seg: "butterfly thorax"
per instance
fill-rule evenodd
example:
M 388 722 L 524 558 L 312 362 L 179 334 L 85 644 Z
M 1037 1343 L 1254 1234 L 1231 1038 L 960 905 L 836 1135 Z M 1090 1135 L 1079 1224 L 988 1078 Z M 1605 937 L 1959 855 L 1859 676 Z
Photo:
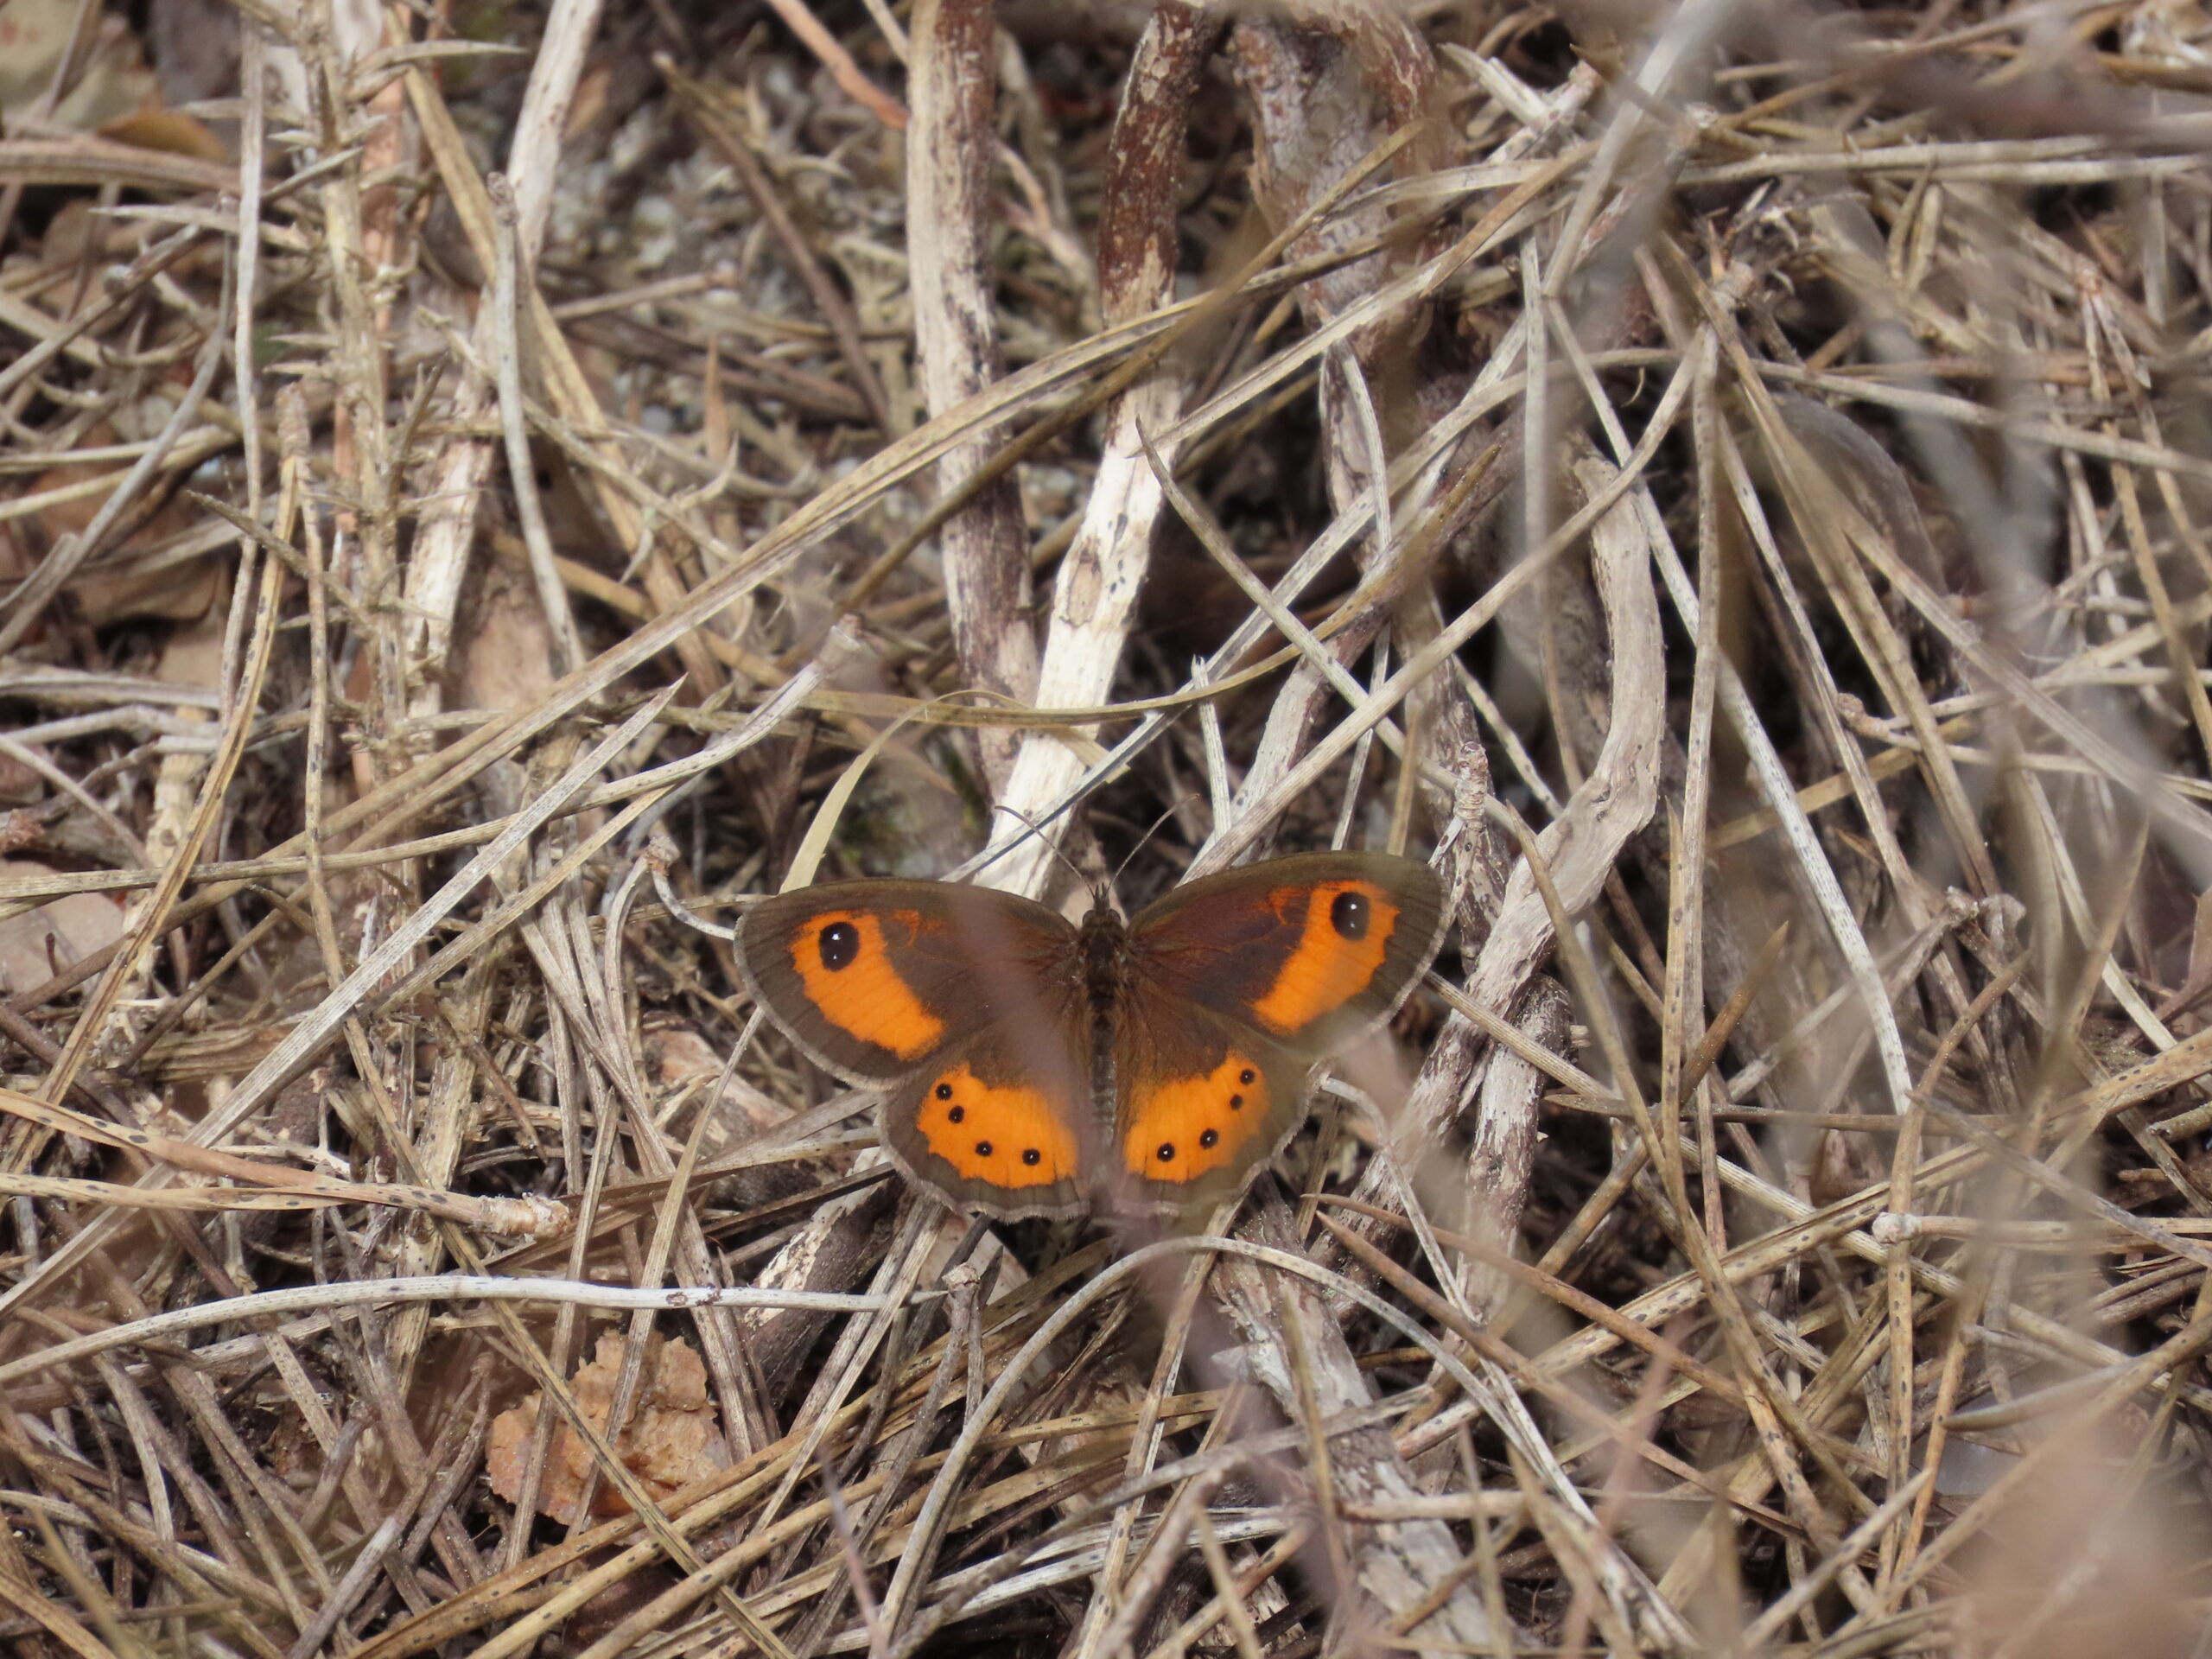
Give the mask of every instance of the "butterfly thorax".
M 1085 916 L 1077 933 L 1086 996 L 1094 1021 L 1109 1019 L 1125 987 L 1127 928 L 1120 916 L 1106 905 L 1094 905 Z
M 1116 912 L 1105 904 L 1093 904 L 1078 929 L 1078 947 L 1087 1009 L 1090 1081 L 1093 1108 L 1102 1133 L 1110 1122 L 1115 1095 L 1114 1026 L 1117 1007 L 1126 989 L 1128 963 L 1126 925 Z

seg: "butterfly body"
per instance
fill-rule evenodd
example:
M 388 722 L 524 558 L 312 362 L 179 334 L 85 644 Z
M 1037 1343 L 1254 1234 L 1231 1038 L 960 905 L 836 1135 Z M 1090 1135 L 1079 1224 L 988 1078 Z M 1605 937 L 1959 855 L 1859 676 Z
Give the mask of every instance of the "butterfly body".
M 749 909 L 737 931 L 741 968 L 757 1001 L 805 1053 L 848 1082 L 880 1090 L 882 1142 L 910 1179 L 957 1209 L 999 1217 L 1080 1213 L 1103 1194 L 1121 1207 L 1179 1211 L 1235 1192 L 1298 1128 L 1313 1065 L 1389 1015 L 1433 958 L 1444 926 L 1441 885 L 1424 864 L 1376 854 L 1318 854 L 1269 861 L 1185 884 L 1126 922 L 1101 903 L 1077 926 L 1041 904 L 987 889 L 895 879 L 836 883 L 781 894 Z

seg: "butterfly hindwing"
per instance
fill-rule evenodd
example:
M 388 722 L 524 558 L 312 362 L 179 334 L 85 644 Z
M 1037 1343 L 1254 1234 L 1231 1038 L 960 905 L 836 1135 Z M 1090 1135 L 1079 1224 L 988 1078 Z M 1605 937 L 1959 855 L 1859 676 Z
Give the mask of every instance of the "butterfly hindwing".
M 1115 1039 L 1116 1115 L 1109 1156 L 1121 1196 L 1144 1209 L 1178 1211 L 1227 1196 L 1241 1187 L 1255 1167 L 1275 1155 L 1302 1121 L 1310 1063 L 1255 1029 L 1228 1020 L 1194 1003 L 1167 1001 L 1155 987 L 1140 985 L 1131 991 L 1116 1023 Z
M 906 1173 L 957 1210 L 1009 1219 L 1029 1215 L 1066 1216 L 1086 1209 L 1100 1158 L 1092 1134 L 1084 1021 L 1065 1016 L 1059 1021 L 997 1022 L 942 1052 L 887 1096 L 879 1117 L 884 1146 Z

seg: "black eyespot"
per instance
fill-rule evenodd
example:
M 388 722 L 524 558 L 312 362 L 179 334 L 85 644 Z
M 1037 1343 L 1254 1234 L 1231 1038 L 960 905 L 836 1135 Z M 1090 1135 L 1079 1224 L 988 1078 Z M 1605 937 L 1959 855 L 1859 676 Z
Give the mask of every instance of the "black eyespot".
M 1173 1143 L 1162 1143 L 1155 1154 L 1159 1160 L 1164 1163 L 1173 1161 L 1175 1155 L 1175 1149 Z
M 1333 900 L 1331 910 L 1331 923 L 1336 932 L 1343 938 L 1355 941 L 1363 939 L 1367 934 L 1370 918 L 1370 906 L 1365 895 L 1354 892 L 1340 892 Z
M 850 964 L 859 955 L 861 939 L 858 929 L 850 923 L 840 921 L 823 929 L 818 937 L 818 949 L 823 966 L 832 971 L 841 970 Z
M 956 1105 L 949 1109 L 947 1115 L 948 1121 L 956 1124 L 964 1121 L 964 1108 Z
M 937 1098 L 940 1100 L 949 1100 L 952 1098 L 954 1092 L 952 1086 L 948 1083 L 941 1082 L 937 1084 L 934 1091 Z
M 1022 1155 L 1022 1160 L 1025 1165 L 1034 1167 L 1041 1162 L 1041 1153 L 1038 1148 L 1026 1148 Z
M 1255 1070 L 1247 1067 L 1241 1071 L 1239 1076 L 1240 1083 L 1249 1086 L 1255 1081 L 1257 1075 Z
M 1210 1149 L 1217 1144 L 1219 1137 L 1217 1131 L 1210 1128 L 1201 1132 L 1200 1143 L 1202 1148 Z
M 975 1150 L 976 1155 L 981 1158 L 988 1158 L 991 1156 L 994 1149 L 992 1143 L 988 1141 L 980 1141 L 976 1144 Z
M 1229 1098 L 1229 1103 L 1232 1110 L 1240 1110 L 1245 1103 L 1245 1097 L 1241 1094 L 1232 1094 Z

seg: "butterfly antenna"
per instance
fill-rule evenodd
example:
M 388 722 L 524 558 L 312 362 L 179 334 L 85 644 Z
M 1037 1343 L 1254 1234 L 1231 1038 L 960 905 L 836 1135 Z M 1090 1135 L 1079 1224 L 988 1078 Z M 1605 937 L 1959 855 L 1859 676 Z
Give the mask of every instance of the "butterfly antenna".
M 1045 849 L 1061 862 L 1082 886 L 1091 892 L 1095 900 L 1099 896 L 1097 888 L 1089 877 L 1045 831 L 1043 824 L 1017 809 L 1002 805 L 996 809 L 1020 821 Z
M 1185 804 L 1197 798 L 1187 793 L 1172 803 L 1154 822 L 1129 850 L 1114 873 L 1113 884 L 1117 887 L 1128 865 L 1166 822 Z

